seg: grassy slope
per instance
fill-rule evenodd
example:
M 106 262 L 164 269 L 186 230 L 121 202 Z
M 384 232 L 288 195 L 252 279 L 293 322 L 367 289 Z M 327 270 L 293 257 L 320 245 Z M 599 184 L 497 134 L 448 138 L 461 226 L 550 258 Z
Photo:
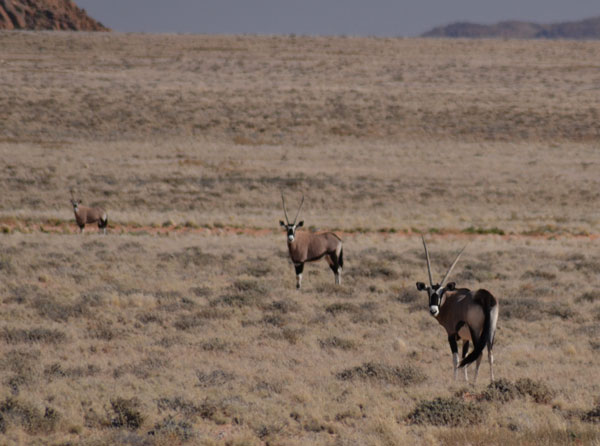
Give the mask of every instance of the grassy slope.
M 68 189 L 74 186 L 86 201 L 106 206 L 112 221 L 137 226 L 171 224 L 274 228 L 281 217 L 279 190 L 286 190 L 291 208 L 303 191 L 307 196 L 303 217 L 309 227 L 375 231 L 346 235 L 344 284 L 337 289 L 325 263 L 307 266 L 303 291 L 296 291 L 282 235 L 205 232 L 159 236 L 113 233 L 106 237 L 16 232 L 0 235 L 0 356 L 0 409 L 7 443 L 150 444 L 434 444 L 554 444 L 599 442 L 598 426 L 581 420 L 598 402 L 599 301 L 593 280 L 600 264 L 593 239 L 435 235 L 436 229 L 497 228 L 507 232 L 598 233 L 597 122 L 597 67 L 598 43 L 491 41 L 456 42 L 395 39 L 163 36 L 0 33 L 0 160 L 0 216 L 6 221 L 69 221 Z M 477 388 L 465 395 L 462 383 L 451 383 L 451 358 L 443 330 L 431 318 L 413 284 L 426 276 L 418 237 L 376 234 L 382 228 L 430 230 L 433 266 L 439 275 L 467 238 L 472 241 L 454 275 L 460 285 L 490 289 L 502 301 L 495 362 L 497 376 L 514 382 L 527 377 L 552 389 L 542 403 L 527 395 L 502 404 L 497 395 L 477 402 L 488 381 L 485 361 Z M 452 428 L 410 424 L 406 417 L 420 401 L 457 394 L 484 412 L 482 425 Z

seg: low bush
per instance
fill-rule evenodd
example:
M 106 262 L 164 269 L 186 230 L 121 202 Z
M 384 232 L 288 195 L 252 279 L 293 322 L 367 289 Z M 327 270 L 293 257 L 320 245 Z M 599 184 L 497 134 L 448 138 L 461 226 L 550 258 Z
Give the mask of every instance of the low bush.
M 482 408 L 471 403 L 467 403 L 460 399 L 455 397 L 447 398 L 438 398 L 428 401 L 422 401 L 417 406 L 407 417 L 408 422 L 412 424 L 456 427 L 461 426 L 469 426 L 481 423 L 484 419 L 484 413 Z
M 52 408 L 46 407 L 43 414 L 38 408 L 28 403 L 9 397 L 0 403 L 0 432 L 5 434 L 8 425 L 13 424 L 22 427 L 28 434 L 45 434 L 53 432 L 59 419 L 59 414 Z
M 131 430 L 136 430 L 142 425 L 144 418 L 139 409 L 139 401 L 135 398 L 130 399 L 120 398 L 121 397 L 111 400 L 111 407 L 113 414 L 111 417 L 111 427 L 120 428 L 124 427 Z
M 356 379 L 382 381 L 388 383 L 397 385 L 406 386 L 422 383 L 427 379 L 426 375 L 417 367 L 410 365 L 406 365 L 402 367 L 396 367 L 378 363 L 369 362 L 358 366 L 344 370 L 335 376 L 341 380 L 352 380 Z
M 54 329 L 38 328 L 28 329 L 4 328 L 0 333 L 0 339 L 8 344 L 29 343 L 58 344 L 65 342 L 67 338 L 66 334 L 64 332 Z

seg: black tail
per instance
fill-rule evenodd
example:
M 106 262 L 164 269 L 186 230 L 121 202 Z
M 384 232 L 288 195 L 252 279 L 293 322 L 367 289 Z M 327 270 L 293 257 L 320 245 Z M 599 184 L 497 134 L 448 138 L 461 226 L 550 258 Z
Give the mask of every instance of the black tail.
M 343 268 L 343 247 L 340 251 L 339 259 L 338 260 L 339 266 Z
M 471 333 L 471 337 L 473 338 L 474 350 L 460 362 L 459 367 L 463 367 L 473 362 L 479 358 L 488 342 L 493 342 L 493 335 L 490 330 L 491 324 L 491 310 L 497 303 L 495 298 L 486 290 L 480 289 L 475 293 L 474 300 L 480 303 L 483 309 L 485 318 L 482 332 L 479 339 L 475 341 L 475 335 L 469 326 Z

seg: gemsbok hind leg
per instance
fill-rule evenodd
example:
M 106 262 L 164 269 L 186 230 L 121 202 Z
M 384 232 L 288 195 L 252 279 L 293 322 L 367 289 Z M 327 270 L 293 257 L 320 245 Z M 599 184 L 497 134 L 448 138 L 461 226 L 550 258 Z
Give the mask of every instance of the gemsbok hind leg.
M 476 382 L 483 355 L 482 353 L 477 359 L 476 361 L 476 365 L 473 382 L 473 387 L 476 383 Z
M 469 348 L 469 342 L 470 341 L 466 340 L 463 342 L 462 353 L 462 358 L 463 360 L 466 356 L 468 352 Z M 464 376 L 465 382 L 468 382 L 468 376 L 467 367 L 469 366 L 464 366 L 466 367 L 463 367 L 464 372 Z
M 337 285 L 341 284 L 340 270 L 340 266 L 339 264 L 337 255 L 334 253 L 327 256 L 327 262 L 329 265 L 334 274 L 335 278 L 335 284 Z
M 295 264 L 296 278 L 297 281 L 296 286 L 297 289 L 300 289 L 301 285 L 303 269 L 304 265 L 303 263 L 297 263 L 299 264 Z
M 451 348 L 453 360 L 453 373 L 454 381 L 458 380 L 457 379 L 459 359 L 458 350 L 457 340 L 457 336 L 456 334 L 452 334 L 448 336 L 448 340 Z

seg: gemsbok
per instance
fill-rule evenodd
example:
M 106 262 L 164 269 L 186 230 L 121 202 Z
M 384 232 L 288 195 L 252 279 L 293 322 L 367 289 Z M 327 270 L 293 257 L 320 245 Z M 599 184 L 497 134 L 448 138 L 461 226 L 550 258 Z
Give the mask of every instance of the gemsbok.
M 104 234 L 106 234 L 106 229 L 108 222 L 107 212 L 100 208 L 93 208 L 81 205 L 82 201 L 81 199 L 77 200 L 74 199 L 73 194 L 71 189 L 71 202 L 74 211 L 76 222 L 80 229 L 80 233 L 83 233 L 86 224 L 92 224 L 97 222 L 99 229 L 102 229 Z
M 308 232 L 296 232 L 297 228 L 302 227 L 305 221 L 301 221 L 296 224 L 297 219 L 304 200 L 304 194 L 294 221 L 290 224 L 287 212 L 283 192 L 281 195 L 286 222 L 280 221 L 280 225 L 286 229 L 287 235 L 287 244 L 291 260 L 295 266 L 296 276 L 296 288 L 300 289 L 302 280 L 302 275 L 305 262 L 311 262 L 319 260 L 324 257 L 335 275 L 335 284 L 341 284 L 341 273 L 343 266 L 343 248 L 341 239 L 335 234 L 331 232 L 312 233 Z
M 458 368 L 464 368 L 465 381 L 468 381 L 466 366 L 476 360 L 476 367 L 473 382 L 473 386 L 476 382 L 484 348 L 487 346 L 491 381 L 494 381 L 493 366 L 493 355 L 492 351 L 497 323 L 498 315 L 498 301 L 491 293 L 484 289 L 480 289 L 474 292 L 465 288 L 456 288 L 455 282 L 445 283 L 459 259 L 466 246 L 459 252 L 440 284 L 433 284 L 429 254 L 424 237 L 422 237 L 428 269 L 429 287 L 422 282 L 417 282 L 416 286 L 419 291 L 426 290 L 429 297 L 429 308 L 431 315 L 445 328 L 453 356 L 454 380 L 457 379 Z M 459 339 L 463 339 L 462 358 L 459 364 L 458 348 L 457 343 Z M 470 340 L 475 348 L 467 355 Z

